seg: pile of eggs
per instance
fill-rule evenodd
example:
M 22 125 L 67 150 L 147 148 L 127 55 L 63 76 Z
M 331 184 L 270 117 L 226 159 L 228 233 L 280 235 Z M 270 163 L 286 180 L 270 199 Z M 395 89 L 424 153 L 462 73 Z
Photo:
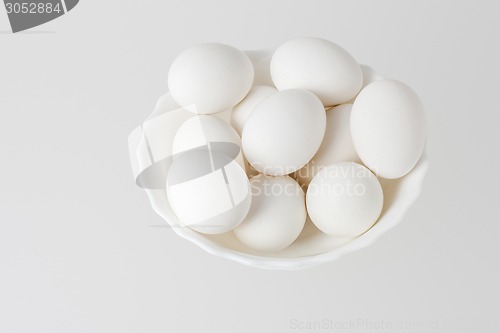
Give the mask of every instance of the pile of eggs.
M 378 178 L 395 179 L 405 176 L 415 167 L 424 149 L 426 134 L 423 106 L 415 92 L 401 82 L 387 79 L 369 80 L 366 72 L 349 53 L 334 43 L 320 38 L 297 38 L 284 43 L 267 56 L 260 56 L 255 52 L 244 52 L 224 44 L 210 43 L 194 46 L 182 52 L 173 62 L 168 74 L 169 93 L 160 100 L 161 107 L 170 109 L 169 118 L 163 131 L 167 134 L 162 142 L 172 156 L 166 178 L 166 194 L 172 210 L 183 225 L 201 233 L 212 234 L 231 232 L 246 246 L 255 250 L 270 253 L 284 249 L 296 240 L 308 219 L 321 231 L 332 236 L 354 238 L 369 230 L 379 220 L 385 196 Z

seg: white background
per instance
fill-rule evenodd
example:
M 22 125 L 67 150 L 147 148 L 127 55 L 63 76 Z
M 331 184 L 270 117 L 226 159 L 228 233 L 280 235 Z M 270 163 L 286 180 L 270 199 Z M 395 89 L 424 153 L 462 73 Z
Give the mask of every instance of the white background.
M 10 34 L 6 11 L 0 7 L 0 115 L 0 332 L 48 333 L 89 332 L 329 332 L 333 331 L 450 332 L 496 332 L 500 331 L 499 208 L 499 59 L 499 7 L 497 1 L 222 1 L 83 0 L 69 14 L 25 33 Z M 152 210 L 144 192 L 133 184 L 127 150 L 127 134 L 150 113 L 158 97 L 166 91 L 167 70 L 175 55 L 192 44 L 209 41 L 228 43 L 245 50 L 271 47 L 296 36 L 317 36 L 333 40 L 351 52 L 359 62 L 369 64 L 384 76 L 404 81 L 417 91 L 426 105 L 428 124 L 428 152 L 431 162 L 423 194 L 401 223 L 372 246 L 333 263 L 304 271 L 290 272 L 261 271 L 211 256 L 166 228 L 152 226 L 164 224 Z

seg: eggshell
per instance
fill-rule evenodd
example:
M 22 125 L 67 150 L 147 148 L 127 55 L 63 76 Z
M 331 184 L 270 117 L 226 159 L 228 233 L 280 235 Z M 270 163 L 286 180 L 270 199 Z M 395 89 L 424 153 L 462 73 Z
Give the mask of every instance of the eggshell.
M 243 154 L 243 158 L 245 167 L 246 173 L 249 179 L 260 174 L 260 172 L 255 169 L 248 161 Z
M 350 116 L 352 104 L 342 104 L 326 111 L 326 129 L 324 138 L 320 147 L 317 153 L 307 165 L 295 172 L 295 177 L 301 186 L 307 187 L 314 176 L 323 168 L 333 163 L 346 161 L 355 162 L 361 162 L 357 154 L 353 144 L 350 129 Z
M 378 74 L 374 69 L 369 66 L 361 64 L 360 66 L 363 74 L 363 80 L 362 89 L 364 88 L 371 83 L 380 80 L 384 78 Z
M 318 38 L 296 38 L 288 41 L 279 46 L 274 53 L 271 60 L 270 69 L 273 82 L 279 90 L 292 89 L 306 89 L 317 95 L 325 106 L 332 106 L 347 102 L 360 91 L 363 81 L 363 75 L 360 66 L 348 52 L 333 42 Z
M 273 177 L 262 175 L 258 175 L 250 180 L 252 191 L 252 202 L 250 210 L 246 218 L 233 232 L 240 241 L 249 247 L 257 250 L 270 253 L 282 250 L 291 244 L 300 234 L 304 226 L 307 217 L 304 198 L 304 193 L 300 187 L 294 180 L 287 176 Z
M 277 91 L 276 87 L 266 86 L 253 86 L 250 90 L 247 96 L 237 105 L 233 108 L 231 116 L 231 123 L 238 133 L 241 134 L 244 125 L 246 121 L 255 107 L 259 104 L 266 98 L 276 93 Z
M 172 145 L 172 150 L 173 154 L 178 154 L 185 151 L 203 147 L 221 152 L 234 159 L 245 169 L 241 148 L 241 139 L 235 130 L 228 124 L 220 118 L 210 115 L 198 115 L 190 118 L 183 123 L 178 129 Z
M 242 135 L 242 147 L 245 155 L 250 164 L 257 170 L 265 174 L 276 176 L 288 174 L 301 168 L 311 159 L 320 147 L 325 132 L 326 120 L 325 112 L 320 100 L 313 94 L 308 91 L 292 89 L 279 92 L 267 98 L 255 108 L 245 124 Z
M 352 162 L 339 162 L 322 169 L 312 180 L 307 190 L 306 197 L 307 210 L 312 221 L 319 229 L 328 235 L 342 237 L 355 237 L 367 231 L 378 219 L 381 213 L 383 205 L 383 195 L 382 188 L 376 176 L 363 166 Z
M 187 151 L 177 156 L 169 170 L 166 183 L 168 200 L 174 213 L 184 225 L 202 233 L 215 234 L 226 232 L 234 228 L 242 222 L 250 208 L 252 195 L 249 182 L 244 170 L 231 158 L 220 151 L 201 148 Z
M 167 177 L 167 193 L 172 209 L 182 223 L 195 230 L 204 233 L 213 234 L 226 232 L 237 226 L 246 215 L 250 207 L 251 197 L 242 154 L 240 137 L 232 127 L 223 120 L 215 116 L 207 115 L 191 116 L 178 129 L 172 144 L 172 152 L 175 158 Z
M 246 54 L 232 46 L 215 43 L 207 43 L 191 47 L 181 53 L 173 62 L 168 74 L 168 85 L 174 99 L 179 105 L 197 114 L 212 114 L 230 109 L 244 98 L 253 84 L 254 76 L 254 71 L 252 63 Z
M 353 105 L 351 113 L 351 131 L 354 145 L 363 163 L 380 177 L 391 179 L 399 178 L 410 172 L 417 163 L 424 149 L 426 136 L 426 129 L 424 111 L 422 102 L 414 91 L 403 83 L 395 80 L 383 79 L 370 84 L 360 92 Z
M 383 79 L 383 77 L 381 76 L 376 72 L 369 66 L 361 64 L 360 63 L 361 70 L 362 68 L 363 78 L 363 82 L 361 90 L 363 89 L 369 84 L 375 81 Z M 352 104 L 357 96 L 357 95 L 350 100 L 346 103 Z
M 212 114 L 213 116 L 218 118 L 229 124 L 231 123 L 231 117 L 232 111 L 230 108 L 229 110 L 223 111 L 218 113 Z
M 255 50 L 245 51 L 245 52 L 252 62 L 254 69 L 254 79 L 253 86 L 261 85 L 274 86 L 271 76 L 270 69 L 270 64 L 272 56 L 274 49 L 265 49 L 263 50 Z

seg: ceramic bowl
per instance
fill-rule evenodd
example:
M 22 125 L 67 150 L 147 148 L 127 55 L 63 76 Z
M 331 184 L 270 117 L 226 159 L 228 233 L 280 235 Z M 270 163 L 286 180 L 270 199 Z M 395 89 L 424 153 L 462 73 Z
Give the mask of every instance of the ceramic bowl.
M 318 230 L 309 219 L 301 234 L 293 244 L 283 250 L 272 254 L 262 253 L 248 248 L 238 241 L 232 231 L 216 235 L 202 234 L 182 225 L 173 212 L 169 204 L 164 186 L 166 174 L 164 160 L 156 162 L 151 160 L 151 150 L 162 145 L 161 135 L 155 135 L 154 131 L 166 131 L 162 126 L 145 126 L 146 122 L 132 132 L 129 138 L 129 146 L 131 161 L 135 177 L 147 168 L 156 168 L 155 172 L 151 173 L 149 181 L 161 185 L 144 188 L 153 208 L 179 236 L 194 243 L 204 250 L 214 255 L 243 264 L 263 269 L 282 270 L 292 270 L 309 268 L 316 265 L 333 261 L 347 254 L 369 246 L 381 235 L 385 233 L 402 221 L 404 215 L 422 191 L 422 185 L 429 163 L 427 156 L 425 152 L 416 166 L 410 173 L 399 179 L 392 180 L 380 179 L 384 193 L 384 205 L 382 213 L 376 224 L 369 230 L 360 236 L 351 239 L 339 238 L 327 235 Z M 362 66 L 365 77 L 364 85 L 381 78 L 369 66 Z M 268 52 L 254 52 L 251 56 L 254 65 L 267 62 Z M 264 72 L 260 80 L 266 82 L 268 74 Z M 153 113 L 147 120 L 151 122 L 157 114 Z M 228 120 L 227 115 L 222 115 L 221 118 Z

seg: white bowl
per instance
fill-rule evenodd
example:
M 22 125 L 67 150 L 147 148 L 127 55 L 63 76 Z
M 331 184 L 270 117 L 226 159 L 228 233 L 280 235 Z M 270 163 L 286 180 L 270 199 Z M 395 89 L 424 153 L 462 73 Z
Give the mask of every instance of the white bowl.
M 290 246 L 276 253 L 268 254 L 252 250 L 241 244 L 232 232 L 215 235 L 202 234 L 182 225 L 173 212 L 167 199 L 165 188 L 145 189 L 153 208 L 168 224 L 178 235 L 194 243 L 211 254 L 243 264 L 263 269 L 284 270 L 291 270 L 308 268 L 319 264 L 333 261 L 347 254 L 371 245 L 381 235 L 400 223 L 405 213 L 421 193 L 423 180 L 429 165 L 428 157 L 424 153 L 417 165 L 410 173 L 399 179 L 392 180 L 380 179 L 384 193 L 384 206 L 381 216 L 375 225 L 363 235 L 350 239 L 343 239 L 327 235 L 318 230 L 311 221 L 307 221 L 304 229 L 297 240 Z M 129 147 L 132 166 L 136 175 L 151 165 L 151 146 L 159 143 L 150 141 L 158 136 L 148 132 L 148 140 L 144 139 L 143 125 L 134 130 L 129 137 Z M 365 85 L 372 81 L 381 78 L 369 66 L 362 66 L 365 74 Z M 161 131 L 161 127 L 154 126 L 149 129 Z M 165 177 L 165 173 L 159 172 L 157 177 Z M 162 168 L 162 164 L 157 162 L 157 167 Z M 159 184 L 164 183 L 164 179 L 160 179 Z

